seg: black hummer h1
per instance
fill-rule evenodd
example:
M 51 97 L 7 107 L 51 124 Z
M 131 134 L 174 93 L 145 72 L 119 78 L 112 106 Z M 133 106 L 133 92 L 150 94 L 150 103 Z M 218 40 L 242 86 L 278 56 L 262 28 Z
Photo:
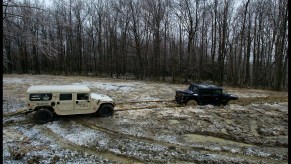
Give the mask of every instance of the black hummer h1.
M 180 90 L 176 91 L 175 99 L 177 103 L 181 104 L 194 105 L 204 105 L 208 104 L 217 105 L 227 105 L 230 100 L 236 100 L 239 98 L 238 97 L 225 93 L 223 93 L 223 91 L 222 87 L 214 86 L 216 85 L 202 84 L 190 84 L 189 88 L 183 91 Z

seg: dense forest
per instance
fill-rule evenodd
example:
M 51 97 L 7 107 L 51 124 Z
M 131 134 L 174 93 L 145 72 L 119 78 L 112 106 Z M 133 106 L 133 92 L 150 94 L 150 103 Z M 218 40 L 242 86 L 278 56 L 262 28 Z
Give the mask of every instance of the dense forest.
M 288 0 L 282 0 L 52 0 L 49 5 L 46 1 L 32 0 L 4 0 L 2 5 L 3 15 L 3 73 L 35 74 L 80 75 L 107 76 L 118 78 L 126 78 L 131 77 L 142 80 L 148 79 L 155 80 L 169 80 L 174 83 L 191 81 L 196 82 L 211 81 L 216 84 L 282 90 L 288 89 Z

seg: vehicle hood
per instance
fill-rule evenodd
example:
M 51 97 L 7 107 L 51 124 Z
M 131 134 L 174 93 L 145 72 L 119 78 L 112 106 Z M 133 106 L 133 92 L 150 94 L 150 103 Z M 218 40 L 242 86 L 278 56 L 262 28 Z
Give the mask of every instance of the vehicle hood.
M 179 90 L 175 91 L 178 93 L 187 94 L 193 94 L 193 92 L 187 89 L 185 90 Z
M 95 100 L 108 101 L 110 102 L 114 100 L 113 99 L 106 95 L 94 93 L 90 93 L 90 97 Z

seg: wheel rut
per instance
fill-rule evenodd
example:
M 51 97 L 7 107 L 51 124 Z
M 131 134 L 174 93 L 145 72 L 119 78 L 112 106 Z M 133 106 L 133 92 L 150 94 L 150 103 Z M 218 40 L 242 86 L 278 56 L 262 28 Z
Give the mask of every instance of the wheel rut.
M 255 155 L 251 155 L 236 153 L 226 150 L 218 150 L 208 149 L 207 147 L 195 146 L 193 145 L 189 146 L 185 146 L 178 144 L 163 141 L 159 141 L 151 138 L 133 136 L 135 135 L 124 134 L 118 131 L 113 130 L 100 126 L 90 123 L 81 119 L 79 119 L 75 121 L 77 123 L 88 128 L 103 132 L 107 134 L 113 138 L 125 138 L 133 141 L 140 142 L 150 143 L 151 144 L 165 146 L 169 148 L 173 148 L 178 149 L 184 151 L 195 151 L 203 156 L 203 154 L 214 154 L 219 155 L 236 158 L 239 158 L 252 161 L 255 162 L 259 161 L 263 161 L 267 163 L 280 163 L 275 160 L 277 159 L 272 159 L 268 157 L 264 157 Z M 179 159 L 174 160 L 179 161 Z M 182 160 L 179 162 L 183 162 L 183 160 Z M 251 146 L 255 146 L 257 145 L 253 145 Z
M 81 152 L 103 157 L 117 162 L 124 163 L 140 162 L 138 159 L 120 155 L 117 155 L 109 151 L 99 150 L 92 148 L 78 145 L 71 142 L 65 139 L 61 136 L 55 133 L 50 129 L 49 128 L 41 127 L 43 128 L 38 128 L 40 131 L 41 132 L 48 137 L 52 138 L 57 144 L 64 148 Z

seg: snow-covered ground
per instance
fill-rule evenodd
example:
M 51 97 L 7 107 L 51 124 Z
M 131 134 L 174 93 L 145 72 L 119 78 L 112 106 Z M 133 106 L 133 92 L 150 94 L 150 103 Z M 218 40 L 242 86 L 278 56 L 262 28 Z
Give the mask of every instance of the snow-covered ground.
M 277 92 L 260 90 L 225 87 L 225 91 L 243 98 L 252 99 L 251 103 L 243 105 L 234 103 L 224 107 L 218 107 L 210 105 L 190 107 L 179 106 L 172 101 L 176 90 L 185 89 L 188 85 L 155 82 L 76 76 L 24 75 L 3 75 L 3 163 L 132 163 L 136 162 L 149 163 L 199 163 L 204 162 L 227 163 L 288 163 L 288 101 L 277 102 L 278 98 L 287 99 L 287 92 Z M 58 85 L 60 84 L 78 84 L 87 85 L 92 91 L 109 95 L 117 102 L 116 111 L 111 118 L 99 118 L 89 115 L 84 116 L 56 117 L 54 121 L 43 125 L 34 124 L 33 115 L 26 116 L 17 113 L 25 106 L 25 92 L 30 85 Z M 273 94 L 277 97 L 273 102 L 268 102 Z M 262 99 L 256 98 L 268 98 L 267 102 Z

